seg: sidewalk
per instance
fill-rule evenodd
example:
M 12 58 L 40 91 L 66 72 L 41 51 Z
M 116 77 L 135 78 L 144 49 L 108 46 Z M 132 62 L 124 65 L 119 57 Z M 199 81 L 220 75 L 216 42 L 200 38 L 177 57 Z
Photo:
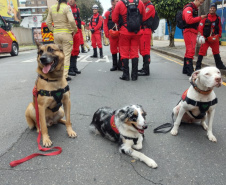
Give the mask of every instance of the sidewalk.
M 185 42 L 175 41 L 175 47 L 169 47 L 169 41 L 153 40 L 153 46 L 151 47 L 153 51 L 161 52 L 161 53 L 180 59 L 183 63 L 185 51 Z M 208 51 L 207 52 L 207 56 L 204 56 L 202 63 L 203 65 L 201 66 L 216 66 L 215 63 L 211 48 L 209 47 Z M 226 46 L 220 46 L 220 56 L 225 66 L 226 64 Z M 195 56 L 193 62 L 195 66 L 197 60 L 197 56 Z M 222 75 L 225 75 L 226 77 L 226 70 L 221 70 Z
M 19 45 L 19 52 L 24 51 L 33 50 L 37 49 L 37 46 L 35 45 Z

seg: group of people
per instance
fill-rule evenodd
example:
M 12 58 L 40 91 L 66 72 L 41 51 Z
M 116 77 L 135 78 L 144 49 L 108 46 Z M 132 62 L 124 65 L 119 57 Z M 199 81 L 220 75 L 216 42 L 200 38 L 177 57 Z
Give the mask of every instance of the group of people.
M 106 37 L 110 42 L 110 49 L 112 56 L 112 63 L 113 65 L 110 71 L 120 70 L 124 72 L 120 78 L 122 80 L 129 81 L 130 78 L 134 81 L 138 80 L 138 76 L 146 76 L 150 75 L 149 66 L 151 61 L 150 57 L 152 30 L 152 26 L 155 15 L 155 8 L 150 0 L 110 0 L 112 7 L 107 10 L 103 18 L 98 12 L 98 5 L 92 5 L 93 14 L 90 20 L 89 27 L 91 34 L 91 41 L 93 49 L 93 53 L 92 58 L 97 58 L 98 54 L 97 47 L 99 50 L 99 57 L 103 59 L 103 51 L 101 33 L 103 28 Z M 77 68 L 77 59 L 80 51 L 78 46 L 82 45 L 81 51 L 84 52 L 84 45 L 82 33 L 82 28 L 84 24 L 81 20 L 80 11 L 76 4 L 76 0 L 58 0 L 58 4 L 51 6 L 47 19 L 47 24 L 50 30 L 54 32 L 55 43 L 63 46 L 63 51 L 65 55 L 65 78 L 68 80 L 72 80 L 68 75 L 74 76 L 81 73 Z M 194 72 L 193 64 L 193 60 L 195 53 L 196 39 L 198 34 L 202 35 L 206 38 L 217 36 L 218 40 L 221 36 L 222 30 L 220 17 L 216 15 L 217 5 L 212 3 L 208 14 L 199 16 L 198 15 L 198 8 L 202 5 L 205 0 L 194 0 L 194 1 L 184 6 L 182 17 L 185 24 L 183 34 L 186 47 L 186 52 L 184 58 L 184 64 L 182 73 L 189 76 Z M 219 69 L 226 69 L 219 54 L 219 41 L 215 41 L 206 39 L 205 43 L 201 45 L 196 66 L 196 70 L 200 69 L 203 57 L 206 53 L 209 46 L 212 48 L 216 64 Z M 142 69 L 138 70 L 138 63 L 139 53 L 143 58 L 143 65 Z M 131 76 L 130 76 L 129 63 L 130 58 L 132 67 Z
M 202 60 L 206 53 L 209 46 L 210 48 L 211 46 L 217 68 L 225 70 L 226 68 L 222 61 L 220 56 L 219 45 L 219 38 L 221 38 L 222 30 L 221 21 L 220 17 L 216 15 L 217 4 L 213 3 L 211 4 L 208 15 L 204 15 L 198 16 L 198 8 L 203 4 L 205 0 L 194 0 L 194 1 L 184 6 L 182 17 L 185 22 L 185 29 L 183 30 L 183 34 L 186 48 L 186 52 L 184 58 L 184 64 L 182 73 L 190 76 L 194 71 L 193 64 L 193 60 L 195 53 L 195 49 L 196 45 L 197 35 L 202 35 L 205 39 L 205 43 L 201 45 L 198 55 L 198 59 L 196 63 L 195 71 L 201 69 Z

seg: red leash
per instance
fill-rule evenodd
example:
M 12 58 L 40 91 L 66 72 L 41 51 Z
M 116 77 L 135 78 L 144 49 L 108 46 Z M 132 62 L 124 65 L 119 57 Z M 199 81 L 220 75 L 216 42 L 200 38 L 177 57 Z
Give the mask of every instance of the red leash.
M 19 160 L 14 161 L 10 162 L 10 166 L 13 167 L 17 166 L 18 165 L 35 157 L 40 156 L 51 156 L 60 154 L 62 152 L 62 148 L 60 147 L 46 148 L 42 148 L 42 146 L 40 144 L 41 136 L 41 132 L 39 122 L 39 113 L 38 109 L 37 96 L 38 94 L 36 86 L 33 89 L 33 94 L 35 97 L 35 104 L 36 116 L 37 124 L 39 129 L 39 133 L 37 138 L 38 148 L 41 151 L 45 151 L 43 152 L 55 149 L 56 149 L 58 150 L 50 153 L 45 154 L 37 153 L 32 154 L 26 157 Z

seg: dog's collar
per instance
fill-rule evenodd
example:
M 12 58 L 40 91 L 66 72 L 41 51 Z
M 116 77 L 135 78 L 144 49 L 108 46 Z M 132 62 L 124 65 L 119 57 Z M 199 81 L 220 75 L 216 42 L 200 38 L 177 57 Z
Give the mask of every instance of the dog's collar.
M 190 82 L 194 89 L 199 93 L 205 95 L 209 95 L 212 91 L 214 89 L 207 90 L 209 91 L 204 91 L 198 88 L 197 85 L 196 83 L 195 85 L 195 80 L 193 79 L 192 78 Z
M 50 80 L 47 78 L 45 78 L 41 75 L 39 75 L 40 78 L 48 82 L 55 82 L 59 80 Z
M 139 138 L 126 137 L 128 136 L 120 135 L 123 137 L 128 140 L 133 140 L 133 141 L 136 146 L 138 139 Z

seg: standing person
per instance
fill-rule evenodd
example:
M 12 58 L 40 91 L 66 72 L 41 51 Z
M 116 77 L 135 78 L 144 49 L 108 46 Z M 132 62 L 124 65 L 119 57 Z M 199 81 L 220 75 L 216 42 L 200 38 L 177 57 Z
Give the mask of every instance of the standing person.
M 83 53 L 87 53 L 87 51 L 85 51 L 84 45 L 86 41 L 86 38 L 84 38 L 85 31 L 84 28 L 85 22 L 81 21 L 81 33 L 80 38 L 81 44 L 80 42 L 81 48 L 81 52 Z
M 155 8 L 153 4 L 152 4 L 150 0 L 142 0 L 142 1 L 144 4 L 146 11 L 146 17 L 142 25 L 141 33 L 140 46 L 140 54 L 142 55 L 143 59 L 143 68 L 140 70 L 138 70 L 138 76 L 149 76 L 150 74 L 149 70 L 150 58 L 150 53 L 151 47 L 150 43 L 151 43 L 152 32 L 151 27 L 155 14 Z
M 119 53 L 119 35 L 114 36 L 110 34 L 109 35 L 109 30 L 113 30 L 116 31 L 116 25 L 117 26 L 112 20 L 112 12 L 113 12 L 116 5 L 119 0 L 111 0 L 111 3 L 112 7 L 107 10 L 104 16 L 105 17 L 104 22 L 104 32 L 106 37 L 109 38 L 110 44 L 110 50 L 112 54 L 112 63 L 113 65 L 110 71 L 116 71 L 117 69 L 121 70 L 120 57 L 120 53 L 118 57 L 117 58 L 117 53 Z M 118 32 L 114 32 L 116 33 Z M 119 60 L 118 58 L 119 56 Z
M 185 6 L 183 10 L 182 17 L 186 24 L 185 28 L 183 32 L 184 39 L 186 48 L 186 52 L 184 58 L 183 74 L 187 74 L 190 77 L 194 70 L 193 65 L 193 59 L 195 54 L 196 38 L 197 40 L 198 28 L 199 22 L 208 16 L 204 15 L 198 16 L 198 7 L 199 7 L 203 4 L 205 0 L 194 0 L 194 1 L 186 5 Z
M 103 19 L 101 15 L 99 15 L 98 10 L 98 5 L 94 4 L 92 8 L 93 12 L 93 16 L 91 18 L 89 25 L 90 30 L 92 34 L 91 39 L 93 50 L 93 55 L 90 57 L 95 58 L 97 58 L 97 46 L 99 49 L 100 58 L 103 58 L 102 42 L 101 35 L 101 28 L 103 23 Z
M 76 4 L 76 0 L 68 0 L 68 5 L 70 5 L 74 18 L 74 20 L 78 28 L 78 30 L 76 34 L 74 35 L 73 40 L 73 48 L 71 54 L 70 65 L 69 72 L 68 74 L 72 76 L 76 76 L 76 74 L 80 74 L 82 72 L 78 70 L 77 65 L 77 60 L 79 53 L 80 39 L 81 41 L 80 35 L 81 37 L 81 24 L 80 11 Z
M 82 34 L 84 42 L 84 46 L 83 44 L 84 51 L 85 49 L 84 47 L 86 47 L 88 50 L 89 53 L 90 49 L 90 48 L 87 42 L 87 38 L 85 28 L 85 22 L 82 21 L 81 30 L 82 30 Z
M 121 57 L 123 65 L 123 73 L 122 77 L 119 78 L 122 80 L 130 81 L 129 68 L 129 59 L 132 59 L 132 70 L 131 77 L 133 81 L 137 80 L 138 76 L 137 74 L 138 68 L 138 62 L 139 54 L 138 56 L 139 44 L 140 37 L 141 35 L 140 30 L 141 24 L 145 19 L 145 9 L 144 5 L 141 0 L 130 0 L 126 1 L 124 0 L 120 0 L 116 5 L 114 10 L 112 14 L 112 20 L 117 24 L 119 24 L 119 30 L 120 34 L 119 45 Z
M 72 78 L 68 77 L 68 73 L 70 62 L 70 58 L 72 49 L 73 41 L 73 36 L 77 31 L 77 27 L 75 23 L 74 19 L 70 6 L 67 5 L 67 0 L 59 0 L 57 4 L 53 5 L 49 10 L 49 11 L 46 23 L 50 31 L 53 31 L 54 37 L 54 41 L 55 43 L 63 46 L 63 52 L 65 56 L 64 63 L 64 74 L 67 81 L 72 80 L 70 79 Z M 52 24 L 52 23 L 54 23 L 54 28 Z
M 201 45 L 199 52 L 198 59 L 196 65 L 196 69 L 194 70 L 198 70 L 201 69 L 202 60 L 204 55 L 206 55 L 207 50 L 209 47 L 209 45 L 212 49 L 216 65 L 217 68 L 226 70 L 226 68 L 223 63 L 220 56 L 219 45 L 219 38 L 221 38 L 222 32 L 221 20 L 219 16 L 216 15 L 217 6 L 218 5 L 214 3 L 210 5 L 209 13 L 206 18 L 201 21 L 199 25 L 199 30 L 200 34 L 206 38 L 207 38 L 205 43 Z M 215 40 L 210 41 L 214 36 Z

